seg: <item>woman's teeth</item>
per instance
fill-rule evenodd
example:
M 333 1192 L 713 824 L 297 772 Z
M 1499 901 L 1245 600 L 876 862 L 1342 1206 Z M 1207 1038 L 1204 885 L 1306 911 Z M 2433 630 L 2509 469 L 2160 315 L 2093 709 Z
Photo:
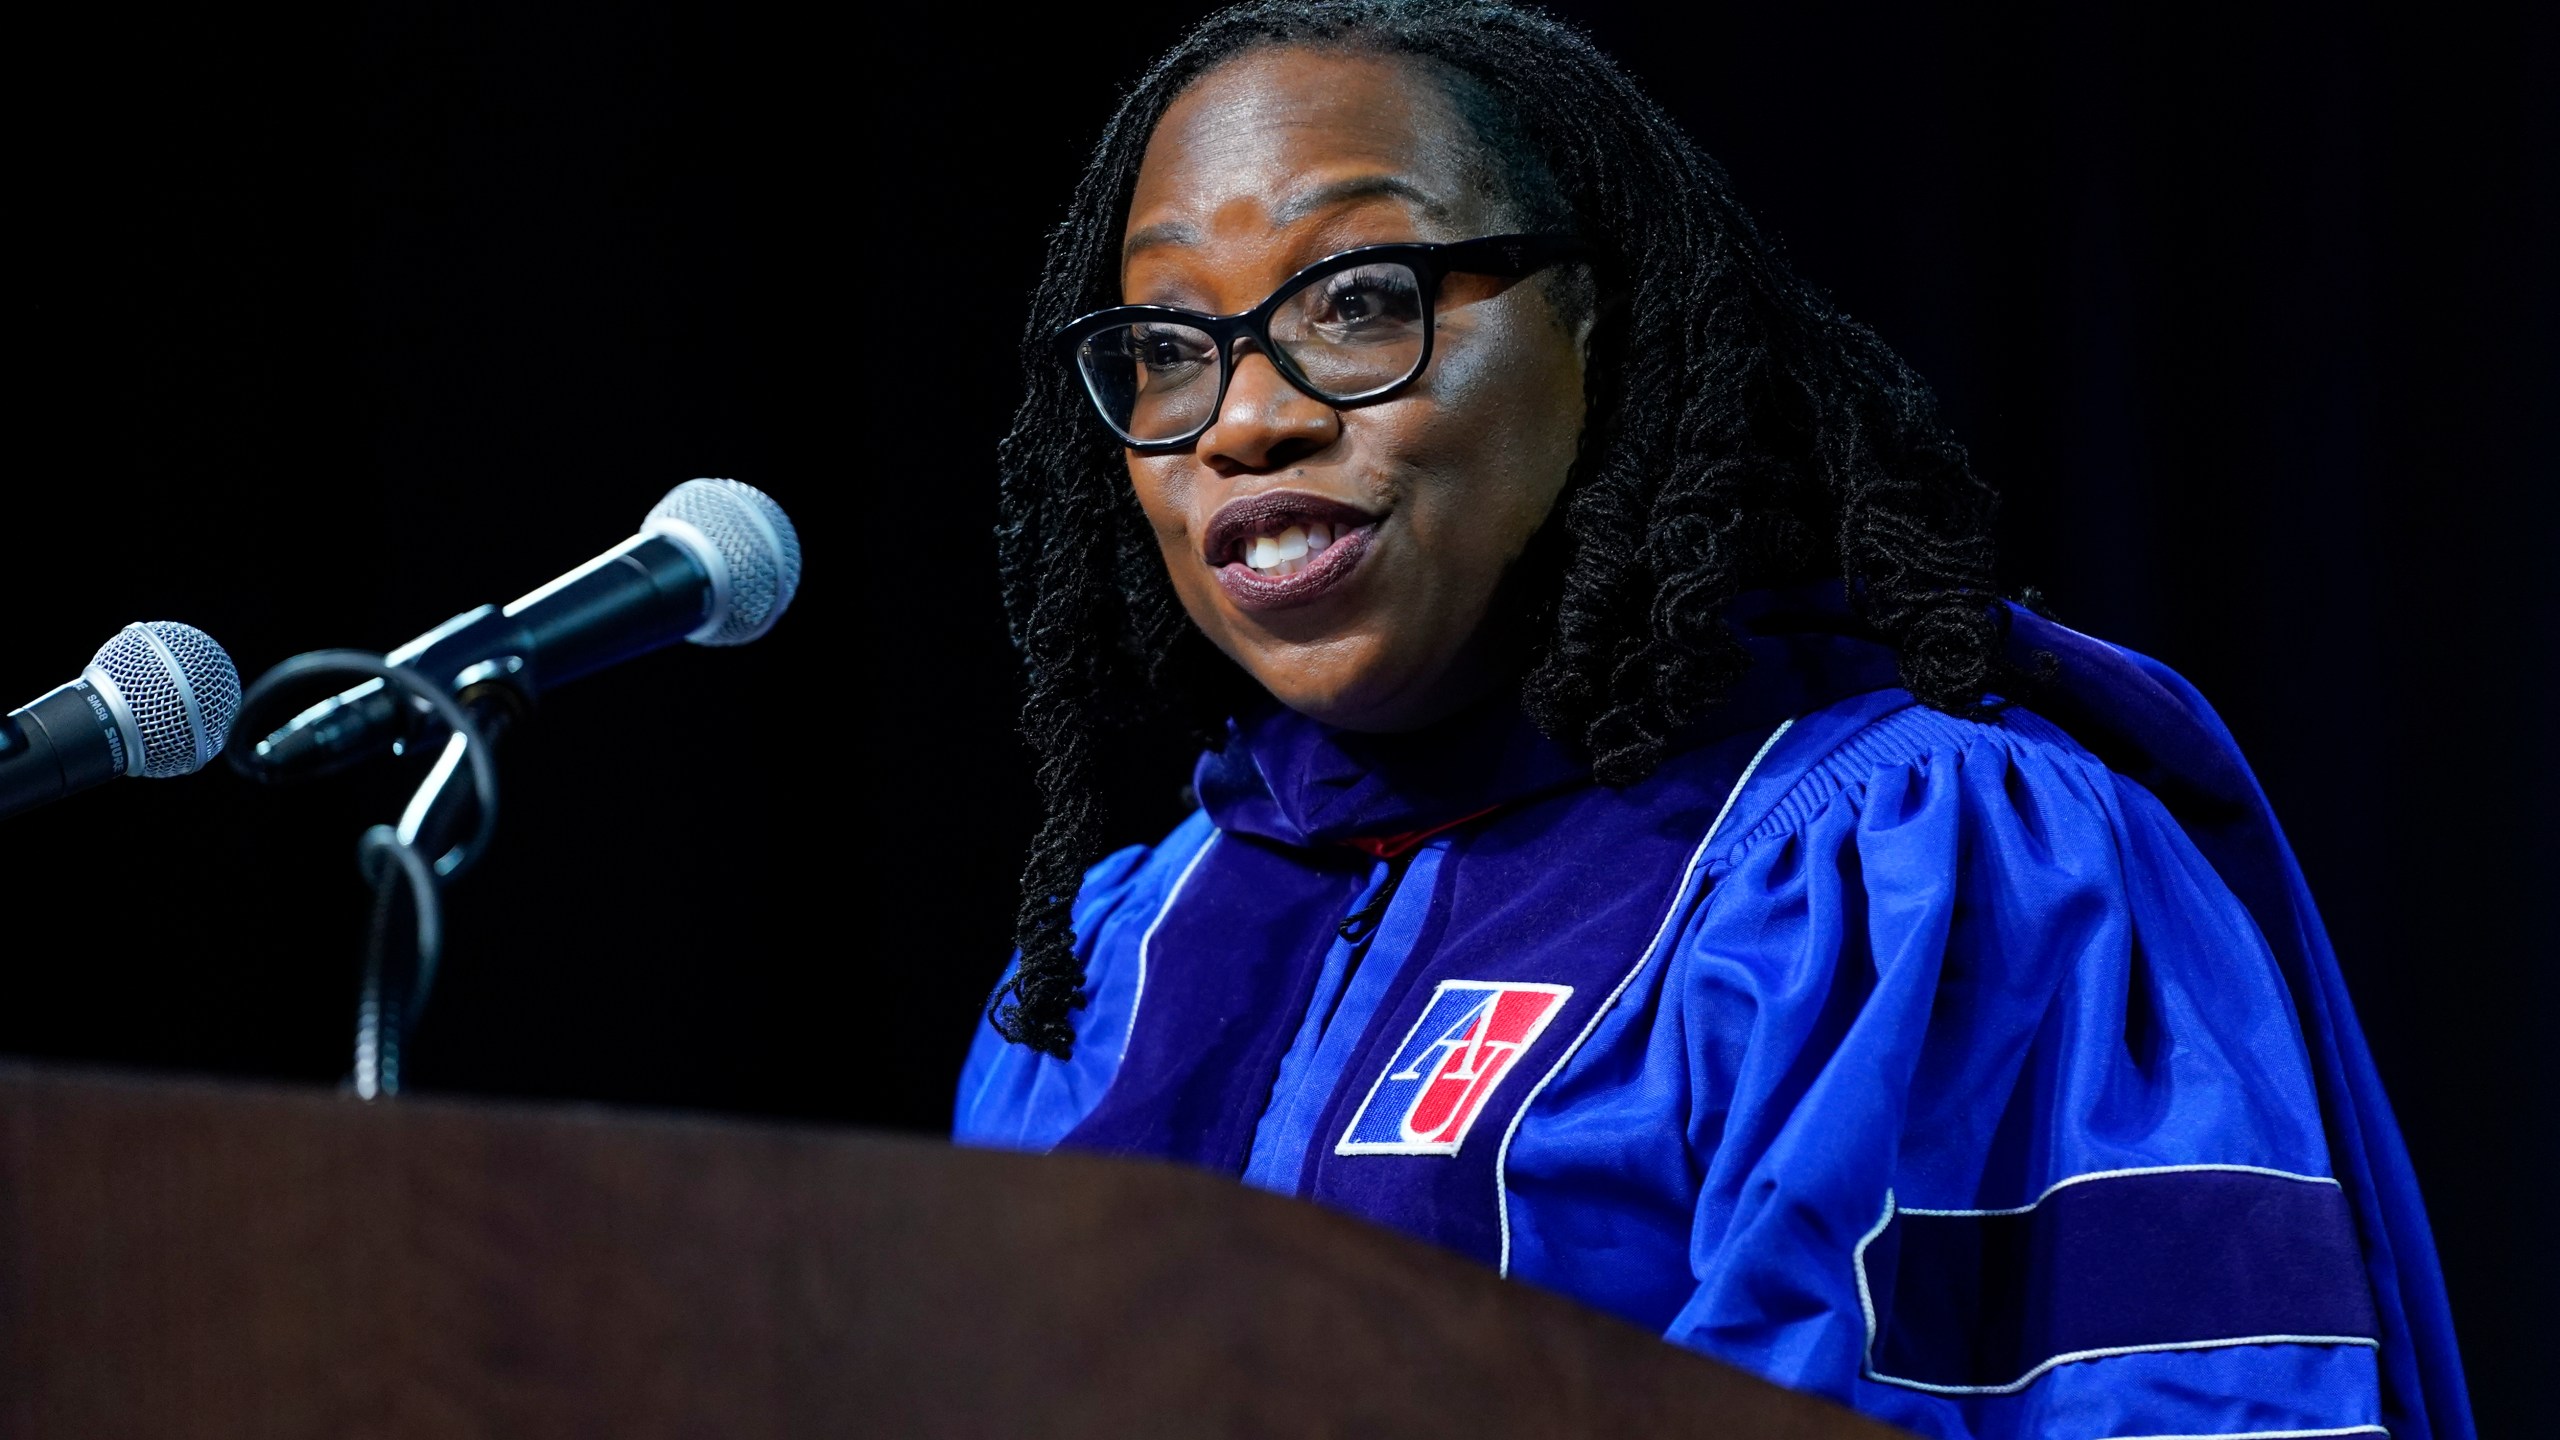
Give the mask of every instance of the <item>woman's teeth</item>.
M 1296 525 L 1271 535 L 1257 536 L 1243 544 L 1241 557 L 1244 564 L 1266 578 L 1278 578 L 1300 572 L 1337 539 L 1335 527 L 1320 521 Z

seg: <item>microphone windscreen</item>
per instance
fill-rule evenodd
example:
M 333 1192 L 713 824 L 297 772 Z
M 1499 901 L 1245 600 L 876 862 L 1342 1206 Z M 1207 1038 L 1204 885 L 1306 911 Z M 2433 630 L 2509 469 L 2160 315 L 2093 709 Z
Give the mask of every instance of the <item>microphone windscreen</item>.
M 643 535 L 663 534 L 688 542 L 688 548 L 708 548 L 715 562 L 715 603 L 703 626 L 688 637 L 696 643 L 714 646 L 740 645 L 760 637 L 790 604 L 801 576 L 801 547 L 795 529 L 779 505 L 763 492 L 736 480 L 704 478 L 687 481 L 668 493 L 649 513 L 640 530 Z
M 110 683 L 96 687 L 112 706 L 120 701 L 132 735 L 139 739 L 139 768 L 128 772 L 150 778 L 167 778 L 197 771 L 223 748 L 240 704 L 241 688 L 235 666 L 225 650 L 202 630 L 179 622 L 159 621 L 129 624 L 99 649 L 88 667 L 93 685 L 100 676 Z

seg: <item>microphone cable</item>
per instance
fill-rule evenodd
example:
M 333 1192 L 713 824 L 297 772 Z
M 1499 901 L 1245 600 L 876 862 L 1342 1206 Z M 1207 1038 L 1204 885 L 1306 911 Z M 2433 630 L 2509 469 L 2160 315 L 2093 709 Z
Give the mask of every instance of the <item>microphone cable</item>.
M 280 663 L 258 679 L 242 698 L 235 733 L 255 735 L 288 714 L 278 697 L 313 680 L 376 680 L 442 721 L 448 735 L 444 750 L 405 808 L 400 826 L 374 824 L 360 837 L 355 858 L 373 897 L 358 1005 L 351 1079 L 356 1095 L 368 1101 L 399 1094 L 402 1050 L 431 993 L 442 946 L 442 886 L 466 872 L 484 854 L 495 831 L 500 796 L 490 734 L 464 702 L 417 671 L 366 651 L 336 649 L 308 652 Z M 475 818 L 470 833 L 439 856 L 425 853 L 440 840 L 434 820 L 456 777 L 467 772 Z M 255 746 L 233 746 L 224 753 L 235 772 L 268 784 L 285 778 Z M 412 916 L 405 967 L 394 964 L 402 929 L 393 922 L 404 891 Z

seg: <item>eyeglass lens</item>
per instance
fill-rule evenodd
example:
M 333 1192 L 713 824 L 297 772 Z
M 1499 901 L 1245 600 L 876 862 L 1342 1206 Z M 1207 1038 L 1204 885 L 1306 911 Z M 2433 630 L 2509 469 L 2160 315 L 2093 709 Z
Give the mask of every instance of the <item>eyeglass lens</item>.
M 1400 263 L 1371 263 L 1323 274 L 1282 298 L 1267 320 L 1272 345 L 1318 398 L 1337 402 L 1361 398 L 1410 379 L 1423 361 L 1427 328 L 1422 282 L 1410 266 Z M 1105 418 L 1125 437 L 1140 444 L 1176 440 L 1202 430 L 1214 419 L 1225 357 L 1209 332 L 1179 322 L 1148 320 L 1098 330 L 1078 347 L 1078 362 L 1087 385 Z

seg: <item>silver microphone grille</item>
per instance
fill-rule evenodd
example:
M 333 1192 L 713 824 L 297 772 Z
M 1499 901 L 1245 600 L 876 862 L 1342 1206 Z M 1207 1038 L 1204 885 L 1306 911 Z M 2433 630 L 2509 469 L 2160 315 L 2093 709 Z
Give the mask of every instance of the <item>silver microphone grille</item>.
M 795 529 L 779 505 L 764 493 L 735 479 L 693 479 L 673 489 L 650 511 L 640 531 L 645 535 L 665 534 L 704 555 L 714 571 L 714 604 L 703 626 L 688 637 L 696 643 L 714 646 L 740 645 L 760 637 L 791 603 L 801 576 L 801 547 Z
M 183 623 L 160 621 L 129 624 L 99 649 L 84 674 L 93 682 L 112 706 L 121 706 L 139 743 L 138 767 L 128 772 L 150 778 L 167 778 L 197 771 L 223 748 L 241 701 L 241 689 L 236 669 L 225 650 L 203 631 Z

